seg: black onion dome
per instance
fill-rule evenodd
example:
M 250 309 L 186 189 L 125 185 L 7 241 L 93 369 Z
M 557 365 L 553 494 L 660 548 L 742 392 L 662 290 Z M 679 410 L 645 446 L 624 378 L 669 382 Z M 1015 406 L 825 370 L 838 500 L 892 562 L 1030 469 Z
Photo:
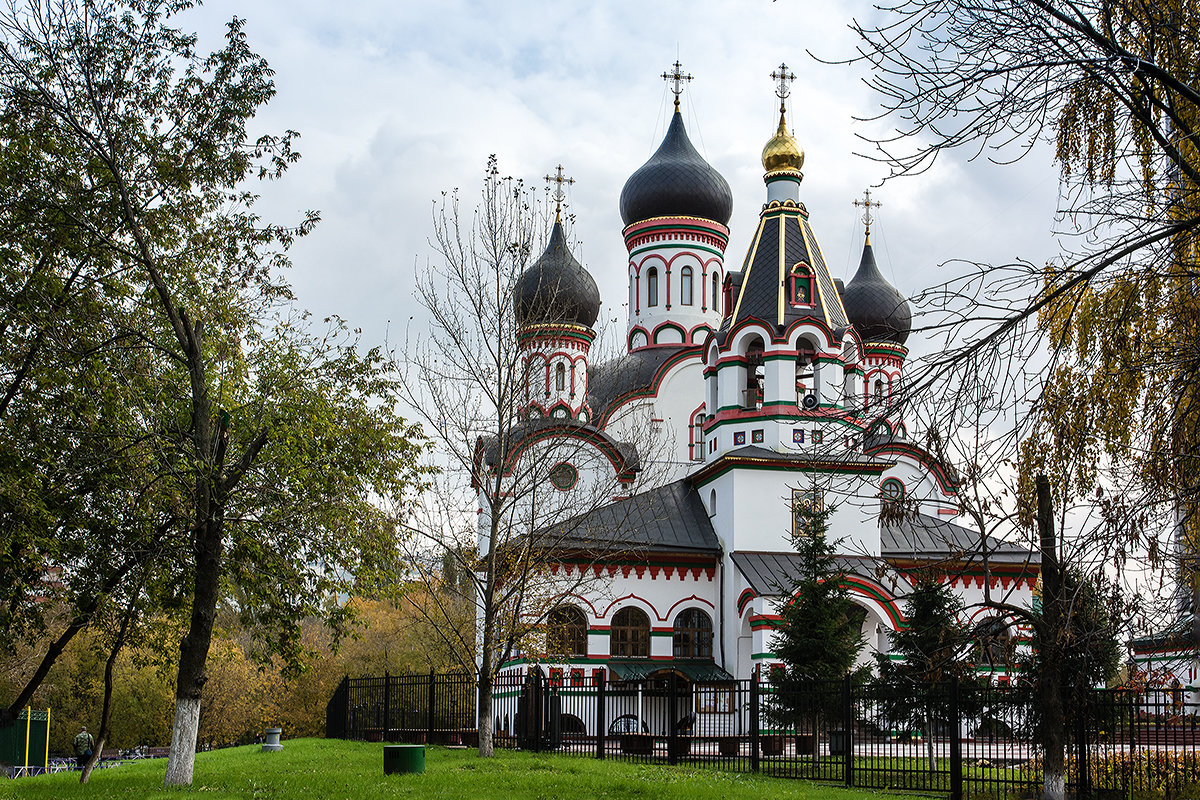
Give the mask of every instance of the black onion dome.
M 593 278 L 571 253 L 560 221 L 556 221 L 547 247 L 537 261 L 519 276 L 514 287 L 515 314 L 519 325 L 546 323 L 566 323 L 592 327 L 599 315 L 600 299 L 598 288 Z
M 733 199 L 731 190 L 724 177 L 702 158 L 688 138 L 681 114 L 677 109 L 662 143 L 654 155 L 627 179 L 620 198 L 620 211 L 625 225 L 660 216 L 692 216 L 710 220 L 726 225 L 732 214 Z
M 865 246 L 858 271 L 845 289 L 842 299 L 848 317 L 864 342 L 891 342 L 903 345 L 911 330 L 911 311 L 907 301 L 882 275 L 877 266 L 870 243 Z

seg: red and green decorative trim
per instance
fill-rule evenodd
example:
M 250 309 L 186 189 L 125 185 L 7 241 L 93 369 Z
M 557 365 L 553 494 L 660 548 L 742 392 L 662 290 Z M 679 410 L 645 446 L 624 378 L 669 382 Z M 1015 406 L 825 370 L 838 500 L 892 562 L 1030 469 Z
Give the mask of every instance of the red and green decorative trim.
M 580 342 L 588 346 L 595 340 L 595 331 L 587 327 L 561 323 L 538 323 L 540 324 L 527 325 L 520 328 L 517 335 L 518 343 L 523 345 L 530 341 L 537 339 L 571 340 Z
M 677 354 L 669 358 L 659 367 L 648 386 L 632 390 L 617 397 L 610 403 L 604 413 L 595 421 L 600 428 L 606 426 L 618 408 L 633 400 L 656 397 L 658 389 L 668 372 L 677 365 L 691 359 L 702 357 L 702 345 L 690 345 L 684 344 Z
M 780 626 L 781 618 L 779 614 L 755 614 L 750 616 L 749 621 L 752 630 L 775 630 Z
M 926 451 L 911 443 L 893 441 L 875 448 L 865 451 L 869 455 L 903 456 L 912 459 L 933 474 L 941 490 L 948 495 L 956 494 L 958 485 L 950 476 L 942 464 Z
M 669 216 L 667 217 L 655 217 L 631 224 L 623 230 L 623 236 L 626 243 L 627 250 L 631 250 L 644 240 L 653 235 L 668 235 L 672 233 L 691 233 L 698 238 L 709 240 L 723 254 L 729 238 L 729 229 L 724 225 L 704 218 L 685 216 Z
M 743 615 L 745 607 L 759 596 L 757 594 L 752 588 L 747 588 L 741 592 L 736 603 L 737 612 L 739 617 Z

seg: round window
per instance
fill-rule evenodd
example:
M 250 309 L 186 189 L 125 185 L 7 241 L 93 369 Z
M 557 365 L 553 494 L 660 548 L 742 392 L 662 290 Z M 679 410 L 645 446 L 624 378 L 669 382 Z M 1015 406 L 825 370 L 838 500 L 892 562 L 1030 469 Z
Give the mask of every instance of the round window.
M 549 477 L 551 484 L 556 488 L 564 491 L 573 487 L 578 479 L 578 471 L 570 464 L 563 461 L 552 468 Z
M 887 478 L 881 484 L 880 491 L 882 499 L 886 502 L 895 502 L 904 499 L 906 490 L 903 483 L 899 480 L 895 478 Z

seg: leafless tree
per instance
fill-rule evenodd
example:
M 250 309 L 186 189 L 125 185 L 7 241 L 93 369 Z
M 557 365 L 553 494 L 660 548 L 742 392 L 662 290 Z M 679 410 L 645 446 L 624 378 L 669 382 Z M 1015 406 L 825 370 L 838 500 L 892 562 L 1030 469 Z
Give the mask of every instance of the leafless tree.
M 622 429 L 645 432 L 620 442 L 582 418 L 531 417 L 528 411 L 533 368 L 523 347 L 514 294 L 518 278 L 538 257 L 548 221 L 536 193 L 522 181 L 501 175 L 494 155 L 487 164 L 480 201 L 473 213 L 460 207 L 457 194 L 447 194 L 434 210 L 433 262 L 416 276 L 416 295 L 428 318 L 428 328 L 410 332 L 404 355 L 404 402 L 416 409 L 429 435 L 437 444 L 437 474 L 412 516 L 413 550 L 406 559 L 429 590 L 438 617 L 453 616 L 464 597 L 474 613 L 476 627 L 444 626 L 439 631 L 478 680 L 479 754 L 492 756 L 492 686 L 499 669 L 521 649 L 537 649 L 532 640 L 559 597 L 598 586 L 592 570 L 549 571 L 551 561 L 586 565 L 622 546 L 613 527 L 589 528 L 588 513 L 638 491 L 654 470 L 642 470 L 654 449 L 651 420 L 624 419 Z M 540 301 L 553 305 L 558 286 L 546 286 Z

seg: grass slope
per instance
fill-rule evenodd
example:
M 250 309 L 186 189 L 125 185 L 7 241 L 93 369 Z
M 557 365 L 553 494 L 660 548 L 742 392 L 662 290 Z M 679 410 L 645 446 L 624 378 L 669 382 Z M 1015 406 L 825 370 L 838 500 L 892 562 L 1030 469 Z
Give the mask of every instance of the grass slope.
M 382 766 L 382 745 L 317 739 L 286 740 L 282 753 L 263 753 L 257 745 L 197 755 L 194 785 L 183 790 L 162 788 L 166 759 L 149 760 L 95 772 L 88 786 L 79 785 L 77 772 L 0 781 L 0 797 L 108 800 L 133 800 L 143 798 L 178 798 L 182 794 L 197 794 L 205 799 L 244 798 L 271 800 L 418 798 L 429 800 L 689 800 L 696 798 L 731 800 L 845 800 L 882 795 L 807 782 L 676 766 L 640 765 L 570 756 L 504 752 L 489 760 L 478 759 L 473 751 L 428 747 L 426 772 L 420 775 L 384 776 Z

